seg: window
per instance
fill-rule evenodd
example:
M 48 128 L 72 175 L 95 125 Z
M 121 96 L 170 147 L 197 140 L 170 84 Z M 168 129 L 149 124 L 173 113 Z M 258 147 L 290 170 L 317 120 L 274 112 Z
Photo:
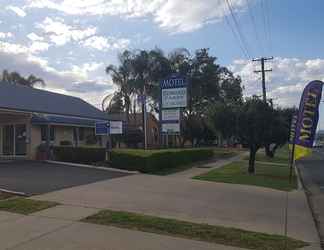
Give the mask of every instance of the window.
M 80 129 L 79 127 L 79 141 L 83 141 L 85 136 L 85 130 L 82 126 Z
M 47 139 L 47 126 L 41 126 L 41 139 L 42 141 L 46 141 Z M 50 128 L 50 141 L 54 141 L 55 139 L 55 129 L 52 125 Z

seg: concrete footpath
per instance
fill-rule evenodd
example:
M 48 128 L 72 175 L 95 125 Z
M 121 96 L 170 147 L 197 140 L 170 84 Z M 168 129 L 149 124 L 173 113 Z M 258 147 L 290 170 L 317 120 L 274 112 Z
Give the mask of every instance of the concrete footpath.
M 42 211 L 29 216 L 23 216 L 4 212 L 0 212 L 0 249 L 3 250 L 66 250 L 154 250 L 177 250 L 181 249 L 186 250 L 240 250 L 240 248 L 231 247 L 198 241 L 131 230 L 107 226 L 95 225 L 76 221 L 97 211 L 96 209 L 88 208 L 65 206 L 59 206 Z
M 35 199 L 54 201 L 67 205 L 87 208 L 120 210 L 173 218 L 194 222 L 228 226 L 247 230 L 284 235 L 284 229 L 286 192 L 250 186 L 208 182 L 188 179 L 139 174 L 72 188 L 33 197 Z M 289 193 L 288 222 L 288 236 L 318 245 L 319 241 L 317 232 L 303 191 L 294 191 Z
M 246 153 L 242 153 L 242 154 L 226 159 L 215 159 L 217 160 L 211 162 L 198 165 L 186 170 L 169 175 L 167 176 L 170 177 L 182 178 L 186 179 L 191 178 L 195 176 L 200 175 L 211 170 L 219 168 L 228 164 L 232 162 L 240 160 Z

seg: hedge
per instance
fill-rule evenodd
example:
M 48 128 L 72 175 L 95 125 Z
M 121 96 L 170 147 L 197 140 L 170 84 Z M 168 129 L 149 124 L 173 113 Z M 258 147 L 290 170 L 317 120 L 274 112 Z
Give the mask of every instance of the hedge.
M 105 149 L 103 148 L 96 148 L 80 147 L 58 146 L 57 147 L 53 147 L 53 149 L 54 159 L 58 161 L 69 162 L 77 163 L 90 164 L 97 162 L 101 162 L 105 160 Z
M 129 170 L 134 170 L 139 171 L 143 173 L 155 173 L 160 172 L 167 169 L 171 169 L 182 165 L 189 164 L 193 162 L 205 160 L 213 157 L 214 153 L 212 149 L 183 149 L 179 150 L 150 150 L 146 151 L 142 150 L 117 150 L 113 151 L 112 156 L 112 166 L 118 168 Z
M 213 149 L 205 149 L 182 149 L 160 150 L 146 150 L 129 149 L 113 150 L 112 155 L 112 161 L 111 166 L 117 168 L 135 171 L 139 171 L 143 173 L 156 173 L 164 170 L 171 169 L 176 167 L 194 162 L 208 159 L 214 156 L 214 152 Z M 55 160 L 69 162 L 91 164 L 105 161 L 105 148 L 59 147 L 54 147 L 54 156 Z

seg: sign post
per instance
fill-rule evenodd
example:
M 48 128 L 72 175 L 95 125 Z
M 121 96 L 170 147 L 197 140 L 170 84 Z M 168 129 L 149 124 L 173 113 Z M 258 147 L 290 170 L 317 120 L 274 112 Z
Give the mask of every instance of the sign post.
M 106 153 L 105 160 L 109 162 L 111 161 L 112 141 L 112 135 L 115 134 L 121 134 L 123 133 L 122 128 L 123 128 L 123 124 L 122 121 L 108 121 L 104 122 L 97 122 L 95 125 L 95 135 L 106 136 L 107 136 L 107 139 L 105 147 L 106 149 Z
M 181 108 L 187 108 L 187 82 L 185 78 L 177 74 L 174 74 L 169 77 L 160 81 L 160 105 L 159 112 L 160 130 L 161 134 L 165 134 L 167 143 L 168 143 L 168 134 L 180 134 L 180 126 Z

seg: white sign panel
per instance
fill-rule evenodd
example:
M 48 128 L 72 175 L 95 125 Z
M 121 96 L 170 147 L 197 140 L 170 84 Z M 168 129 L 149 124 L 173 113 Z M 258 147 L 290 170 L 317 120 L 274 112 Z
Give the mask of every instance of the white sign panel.
M 123 124 L 122 121 L 110 121 L 110 134 L 120 134 L 124 133 L 122 132 L 123 128 Z
M 186 107 L 187 105 L 187 88 L 183 87 L 179 88 L 176 88 L 162 89 L 162 108 L 175 108 Z
M 180 119 L 180 110 L 178 109 L 165 109 L 163 110 L 162 111 L 162 121 L 179 121 Z
M 180 133 L 180 123 L 163 123 L 162 126 L 162 132 L 165 133 Z

